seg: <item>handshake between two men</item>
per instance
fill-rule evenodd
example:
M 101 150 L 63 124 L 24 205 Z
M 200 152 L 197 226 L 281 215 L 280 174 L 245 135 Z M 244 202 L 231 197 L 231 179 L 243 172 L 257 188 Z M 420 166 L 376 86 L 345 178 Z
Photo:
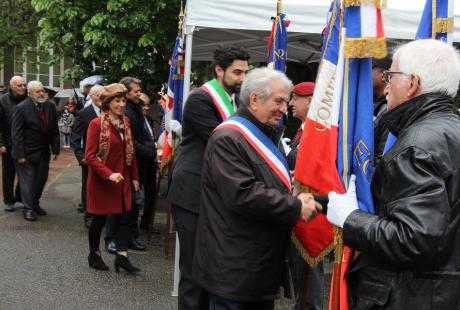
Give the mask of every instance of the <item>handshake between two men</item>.
M 352 174 L 348 189 L 345 194 L 338 194 L 332 190 L 327 196 L 314 196 L 309 193 L 301 193 L 296 196 L 302 203 L 300 218 L 305 221 L 308 221 L 312 219 L 321 212 L 327 214 L 328 221 L 342 229 L 346 219 L 353 211 L 358 209 L 358 203 L 356 195 L 356 188 L 355 183 L 356 177 Z

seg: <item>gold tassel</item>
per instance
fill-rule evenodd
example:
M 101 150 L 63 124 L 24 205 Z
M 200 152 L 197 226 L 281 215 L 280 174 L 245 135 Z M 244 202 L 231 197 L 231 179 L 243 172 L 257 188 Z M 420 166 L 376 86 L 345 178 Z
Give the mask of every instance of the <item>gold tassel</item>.
M 379 9 L 383 9 L 386 8 L 387 0 L 344 0 L 344 3 L 345 7 L 360 6 L 374 6 Z
M 380 59 L 386 57 L 387 53 L 387 47 L 385 38 L 365 37 L 367 38 L 347 38 L 345 42 L 345 58 L 367 58 L 371 57 Z
M 334 226 L 334 238 L 335 258 L 335 263 L 340 264 L 338 263 L 342 263 L 343 257 L 343 240 L 342 229 L 336 226 Z
M 433 27 L 433 31 L 436 33 L 452 33 L 454 30 L 454 20 L 451 16 L 450 18 L 437 18 L 434 20 Z

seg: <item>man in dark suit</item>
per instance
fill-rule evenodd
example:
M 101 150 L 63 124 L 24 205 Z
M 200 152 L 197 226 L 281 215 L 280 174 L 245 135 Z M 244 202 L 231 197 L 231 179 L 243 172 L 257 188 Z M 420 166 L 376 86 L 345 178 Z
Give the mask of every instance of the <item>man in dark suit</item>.
M 125 115 L 130 119 L 132 134 L 139 174 L 139 181 L 144 191 L 145 197 L 143 222 L 148 228 L 148 223 L 153 207 L 155 196 L 155 188 L 156 172 L 157 168 L 156 161 L 157 152 L 153 135 L 148 130 L 145 123 L 145 118 L 142 110 L 144 104 L 140 98 L 142 94 L 141 91 L 141 80 L 131 77 L 123 77 L 120 81 L 128 90 L 126 97 Z M 131 212 L 131 231 L 132 237 L 128 247 L 135 250 L 145 250 L 145 245 L 138 240 L 139 234 L 138 223 L 139 209 L 136 205 Z
M 46 101 L 45 93 L 43 85 L 38 81 L 30 81 L 27 86 L 28 94 L 28 98 L 18 104 L 14 112 L 12 122 L 12 156 L 15 161 L 16 168 L 18 175 L 21 188 L 21 196 L 24 207 L 24 218 L 29 221 L 36 221 L 37 215 L 41 216 L 46 215 L 46 211 L 41 208 L 39 202 L 48 177 L 49 165 L 51 154 L 53 155 L 53 160 L 57 160 L 60 150 L 60 137 L 57 122 L 56 107 L 51 103 Z
M 21 200 L 20 195 L 20 187 L 18 183 L 14 190 L 14 185 L 16 173 L 14 165 L 14 161 L 11 155 L 11 148 L 12 144 L 11 135 L 11 127 L 13 111 L 17 104 L 26 99 L 26 84 L 24 79 L 19 76 L 14 76 L 10 81 L 10 85 L 8 93 L 0 96 L 0 153 L 2 153 L 2 176 L 3 194 L 5 206 L 5 211 L 15 211 L 14 206 L 15 202 Z
M 86 227 L 89 227 L 91 220 L 91 216 L 86 211 L 86 188 L 88 173 L 88 168 L 84 156 L 85 158 L 86 135 L 89 124 L 92 120 L 100 115 L 100 107 L 101 103 L 100 96 L 104 88 L 100 85 L 96 85 L 91 88 L 89 93 L 91 100 L 91 104 L 78 112 L 73 126 L 71 138 L 71 145 L 74 151 L 74 153 L 81 167 L 82 173 L 81 202 L 82 210 L 84 213 L 84 222 Z
M 168 198 L 172 204 L 172 214 L 177 230 L 180 243 L 180 261 L 179 265 L 181 277 L 179 285 L 179 292 L 178 309 L 185 309 L 189 310 L 209 308 L 207 294 L 195 282 L 192 276 L 192 266 L 196 231 L 201 200 L 201 171 L 205 149 L 210 135 L 216 127 L 236 110 L 235 94 L 239 92 L 249 68 L 248 64 L 249 54 L 240 48 L 234 47 L 218 48 L 214 54 L 213 72 L 215 79 L 192 92 L 185 103 L 182 126 L 182 140 L 178 150 L 178 155 L 172 175 L 171 183 L 168 194 Z

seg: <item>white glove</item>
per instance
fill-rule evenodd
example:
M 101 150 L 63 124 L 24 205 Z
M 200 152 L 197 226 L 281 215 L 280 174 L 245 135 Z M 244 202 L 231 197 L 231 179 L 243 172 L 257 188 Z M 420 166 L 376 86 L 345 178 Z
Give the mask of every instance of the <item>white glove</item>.
M 181 131 L 182 127 L 180 123 L 176 120 L 170 120 L 169 125 L 168 131 L 176 133 L 176 135 L 181 136 Z
M 338 194 L 332 190 L 328 195 L 329 200 L 328 204 L 327 217 L 328 221 L 338 227 L 343 228 L 344 223 L 349 215 L 355 210 L 358 209 L 358 203 L 356 195 L 355 179 L 357 178 L 353 174 L 350 178 L 349 188 L 345 194 Z
M 291 149 L 288 144 L 290 141 L 290 139 L 288 138 L 282 138 L 281 140 L 281 144 L 284 150 L 285 154 L 289 154 L 291 151 Z

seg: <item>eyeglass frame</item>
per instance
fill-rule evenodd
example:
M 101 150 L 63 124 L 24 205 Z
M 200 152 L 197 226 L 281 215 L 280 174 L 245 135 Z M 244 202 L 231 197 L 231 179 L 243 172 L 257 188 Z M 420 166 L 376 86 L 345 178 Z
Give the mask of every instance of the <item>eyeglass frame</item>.
M 413 75 L 411 74 L 410 74 L 398 71 L 390 71 L 386 70 L 388 71 L 384 71 L 384 78 L 386 83 L 390 83 L 392 78 L 392 75 L 397 74 L 401 74 L 406 76 L 410 78 Z

